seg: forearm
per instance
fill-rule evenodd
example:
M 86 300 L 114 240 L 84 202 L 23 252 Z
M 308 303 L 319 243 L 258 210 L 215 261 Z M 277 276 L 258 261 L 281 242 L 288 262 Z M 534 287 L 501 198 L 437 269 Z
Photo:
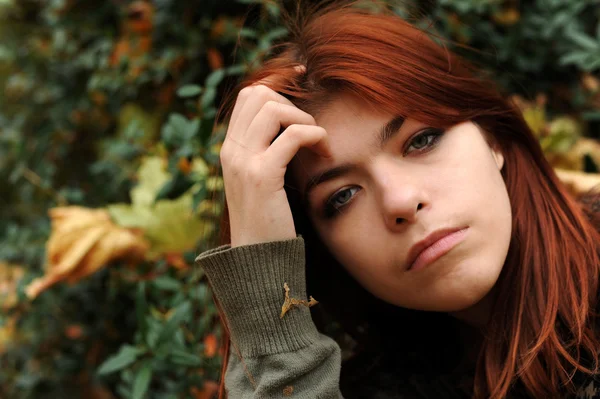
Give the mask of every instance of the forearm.
M 225 380 L 231 398 L 261 398 L 280 397 L 291 392 L 295 398 L 342 398 L 339 389 L 339 378 L 341 361 L 340 348 L 333 340 L 319 333 L 312 320 L 307 306 L 293 306 L 284 316 L 280 317 L 285 296 L 284 283 L 288 284 L 291 298 L 307 300 L 305 277 L 304 244 L 301 238 L 296 239 L 231 248 L 223 247 L 204 253 L 198 257 L 198 261 L 204 268 L 222 308 L 231 334 L 232 348 Z

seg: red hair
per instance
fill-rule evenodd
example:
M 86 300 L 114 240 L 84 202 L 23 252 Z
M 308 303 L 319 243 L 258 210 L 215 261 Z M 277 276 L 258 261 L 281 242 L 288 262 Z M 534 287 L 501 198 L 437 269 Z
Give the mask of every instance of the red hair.
M 376 15 L 352 6 L 322 8 L 302 15 L 291 26 L 291 39 L 276 49 L 277 54 L 244 81 L 239 89 L 272 75 L 283 77 L 272 89 L 285 95 L 299 107 L 314 115 L 326 111 L 328 100 L 340 93 L 352 94 L 390 114 L 413 118 L 434 127 L 446 128 L 470 119 L 494 137 L 506 158 L 502 173 L 511 203 L 513 218 L 512 238 L 506 261 L 497 285 L 498 293 L 479 357 L 474 389 L 475 398 L 504 398 L 516 384 L 534 397 L 556 397 L 575 388 L 571 382 L 574 373 L 595 374 L 598 370 L 597 352 L 600 342 L 595 327 L 600 257 L 598 249 L 600 234 L 586 215 L 584 206 L 569 196 L 546 160 L 537 141 L 518 110 L 502 96 L 489 79 L 483 77 L 474 67 L 439 44 L 429 35 L 396 16 L 382 13 Z M 300 75 L 292 68 L 297 65 L 306 65 L 306 73 Z M 293 207 L 295 214 L 303 211 Z

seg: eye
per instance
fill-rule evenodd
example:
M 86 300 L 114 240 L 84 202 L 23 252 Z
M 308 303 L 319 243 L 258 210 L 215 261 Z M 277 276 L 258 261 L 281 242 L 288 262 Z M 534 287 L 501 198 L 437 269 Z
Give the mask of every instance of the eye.
M 404 155 L 415 151 L 422 152 L 431 147 L 435 146 L 443 134 L 443 130 L 437 129 L 427 129 L 414 136 L 408 141 L 408 145 L 404 151 Z
M 326 202 L 324 208 L 324 213 L 327 218 L 335 216 L 339 210 L 345 206 L 354 198 L 355 194 L 361 190 L 361 188 L 356 186 L 342 189 L 333 194 Z

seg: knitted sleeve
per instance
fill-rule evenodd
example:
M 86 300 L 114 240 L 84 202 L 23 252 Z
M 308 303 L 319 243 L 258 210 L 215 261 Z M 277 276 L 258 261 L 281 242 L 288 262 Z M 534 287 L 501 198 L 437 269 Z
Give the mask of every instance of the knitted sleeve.
M 304 240 L 300 237 L 294 239 L 236 247 L 224 246 L 202 253 L 196 260 L 203 268 L 224 313 L 231 336 L 231 352 L 225 379 L 229 399 L 248 398 L 276 398 L 291 397 L 299 399 L 332 398 L 342 398 L 339 388 L 339 379 L 341 363 L 341 351 L 336 342 L 317 331 L 310 314 L 306 290 L 305 271 Z M 283 303 L 293 303 L 282 316 Z M 285 283 L 289 289 L 286 296 Z

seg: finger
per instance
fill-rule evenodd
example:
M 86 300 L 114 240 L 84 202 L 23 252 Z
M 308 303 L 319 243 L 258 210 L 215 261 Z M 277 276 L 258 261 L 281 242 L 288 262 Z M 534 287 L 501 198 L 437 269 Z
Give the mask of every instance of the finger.
M 313 125 L 297 125 L 296 124 L 288 127 L 273 143 L 265 152 L 265 157 L 274 167 L 278 168 L 287 167 L 300 148 L 307 148 L 324 157 L 330 157 L 331 153 L 326 131 L 322 127 Z
M 269 101 L 273 101 L 288 105 L 294 106 L 289 100 L 280 94 L 263 85 L 253 85 L 245 88 L 239 93 L 237 102 L 233 112 L 228 131 L 228 135 L 233 138 L 238 139 L 245 131 L 265 103 Z
M 248 101 L 249 98 L 251 98 L 257 94 L 264 95 L 266 94 L 257 93 L 257 88 L 263 86 L 277 95 L 276 98 L 265 98 L 264 102 L 271 100 L 277 101 L 278 100 L 283 100 L 280 102 L 292 104 L 284 97 L 274 91 L 269 87 L 276 87 L 282 83 L 284 79 L 282 75 L 277 75 L 273 74 L 241 90 L 234 106 L 230 120 L 230 124 L 235 129 L 237 120 L 240 113 Z M 306 67 L 302 65 L 293 66 L 293 70 L 300 75 L 306 73 Z M 253 110 L 249 110 L 250 114 Z
M 283 126 L 285 128 L 293 124 L 312 125 L 316 125 L 314 118 L 309 114 L 292 105 L 283 104 L 275 101 L 267 101 L 263 106 L 254 119 L 246 131 L 240 138 L 240 142 L 251 148 L 255 148 L 259 150 L 266 150 L 276 138 Z

